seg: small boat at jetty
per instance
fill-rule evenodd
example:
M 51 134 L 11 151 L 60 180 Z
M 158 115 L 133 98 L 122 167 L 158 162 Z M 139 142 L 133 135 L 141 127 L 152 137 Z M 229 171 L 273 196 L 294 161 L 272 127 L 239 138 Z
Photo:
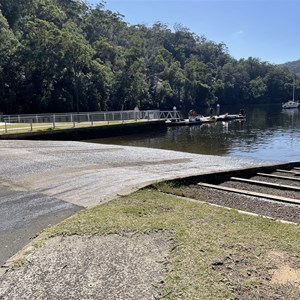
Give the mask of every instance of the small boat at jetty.
M 197 112 L 193 110 L 190 110 L 189 114 L 188 119 L 184 119 L 174 118 L 166 120 L 165 122 L 167 126 L 186 126 L 201 125 L 202 123 L 200 116 L 198 116 Z
M 166 119 L 165 124 L 170 127 L 175 126 L 186 126 L 201 125 L 202 123 L 201 119 L 199 117 L 195 117 L 191 118 L 191 117 L 188 119 L 173 119 L 167 120 Z
M 201 119 L 201 115 L 200 117 L 197 112 L 193 110 L 190 110 L 188 116 L 188 125 L 192 126 L 193 125 L 201 125 L 203 123 Z
M 214 123 L 219 119 L 215 116 L 201 116 L 200 119 L 202 122 L 203 123 Z
M 185 119 L 168 119 L 170 120 L 166 120 L 165 123 L 168 126 L 185 126 L 187 125 L 187 121 L 189 120 Z
M 243 114 L 229 114 L 228 113 L 221 115 L 217 116 L 217 121 L 227 121 L 240 119 L 244 119 L 247 117 Z
M 201 125 L 203 123 L 200 117 L 190 117 L 188 120 L 188 124 L 186 124 L 190 126 L 195 125 Z
M 206 123 L 214 123 L 218 121 L 230 121 L 232 120 L 245 119 L 246 117 L 243 109 L 239 114 L 228 114 L 228 113 L 221 115 L 212 115 L 208 116 L 198 115 L 195 111 L 191 110 L 189 113 L 189 115 L 188 119 L 184 119 L 174 118 L 166 120 L 165 122 L 167 126 L 185 126 L 200 125 Z

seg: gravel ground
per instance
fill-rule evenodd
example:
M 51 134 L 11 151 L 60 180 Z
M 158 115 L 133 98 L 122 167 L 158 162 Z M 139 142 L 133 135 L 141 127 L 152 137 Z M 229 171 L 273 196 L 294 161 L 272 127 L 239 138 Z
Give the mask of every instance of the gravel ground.
M 265 186 L 247 183 L 235 181 L 227 181 L 219 185 L 221 186 L 239 189 L 254 192 L 268 194 L 278 196 L 291 198 L 300 200 L 300 191 L 287 190 L 283 189 L 277 189 Z
M 269 177 L 259 176 L 258 176 L 251 177 L 252 180 L 265 181 L 267 182 L 280 184 L 284 185 L 288 185 L 293 186 L 300 187 L 300 181 L 289 180 L 285 179 L 281 179 Z M 275 173 L 271 173 L 274 174 L 275 176 Z M 290 177 L 292 177 L 291 175 Z
M 300 223 L 300 205 L 277 202 L 263 198 L 254 197 L 230 192 L 220 191 L 208 188 L 196 186 L 191 186 L 186 189 L 191 189 L 194 197 L 204 197 L 208 202 L 220 205 L 261 215 L 292 222 Z M 291 198 L 300 200 L 300 191 L 288 190 L 262 186 L 249 183 L 234 181 L 235 180 L 222 182 L 220 185 L 221 186 L 244 190 L 266 194 Z M 249 179 L 298 187 L 299 183 L 295 181 L 289 180 L 258 176 L 254 176 Z M 285 173 L 287 177 L 295 177 L 291 174 Z M 273 175 L 283 175 L 279 172 L 274 172 Z
M 246 196 L 239 194 L 228 192 L 226 192 L 208 188 L 196 186 L 190 186 L 183 189 L 187 195 L 185 196 L 190 196 L 194 198 L 203 198 L 207 201 L 211 203 L 252 213 L 253 213 L 273 218 L 297 223 L 300 223 L 300 206 L 298 205 L 281 203 L 265 199 L 254 197 Z

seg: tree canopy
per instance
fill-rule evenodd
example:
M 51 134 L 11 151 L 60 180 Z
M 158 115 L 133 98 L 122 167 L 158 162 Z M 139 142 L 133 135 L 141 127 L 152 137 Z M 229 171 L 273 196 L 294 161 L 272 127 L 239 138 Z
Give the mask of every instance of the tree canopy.
M 173 30 L 159 21 L 150 27 L 143 25 L 128 25 L 121 14 L 105 9 L 105 5 L 101 3 L 94 7 L 81 0 L 0 0 L 0 110 L 4 113 L 23 113 L 113 110 L 133 109 L 136 105 L 142 109 L 170 109 L 174 106 L 185 109 L 216 104 L 279 102 L 285 100 L 292 92 L 293 74 L 284 66 L 273 65 L 253 57 L 237 60 L 231 57 L 225 43 L 216 43 L 203 36 L 198 36 L 182 25 L 176 23 Z

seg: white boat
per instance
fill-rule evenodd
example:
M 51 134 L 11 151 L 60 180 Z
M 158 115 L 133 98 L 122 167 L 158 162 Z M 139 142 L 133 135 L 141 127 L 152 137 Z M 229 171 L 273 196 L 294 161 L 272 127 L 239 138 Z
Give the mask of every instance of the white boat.
M 299 104 L 299 101 L 295 101 L 294 97 L 295 95 L 295 79 L 294 77 L 293 84 L 293 99 L 291 100 L 286 101 L 288 102 L 282 103 L 282 107 L 283 109 L 298 108 Z
M 190 117 L 187 119 L 173 119 L 165 121 L 165 124 L 168 126 L 182 126 L 189 125 L 187 126 L 197 125 L 201 125 L 202 123 L 200 117 Z
M 168 119 L 170 120 L 166 120 L 165 123 L 168 126 L 181 126 L 188 125 L 188 120 L 186 119 Z
M 298 108 L 299 104 L 299 101 L 290 100 L 282 104 L 282 108 L 284 109 L 297 108 Z
M 202 122 L 201 118 L 197 116 L 198 117 L 189 117 L 187 125 L 191 126 L 194 125 L 201 125 L 202 123 Z
M 201 125 L 202 123 L 202 121 L 200 117 L 197 113 L 196 111 L 192 110 L 190 110 L 188 116 L 188 120 L 187 125 L 191 126 L 194 125 Z
M 215 116 L 201 116 L 200 119 L 201 122 L 204 123 L 215 123 L 217 121 L 217 117 Z
M 217 116 L 217 121 L 227 121 L 239 119 L 244 119 L 247 117 L 243 114 L 229 114 L 228 113 L 221 115 Z

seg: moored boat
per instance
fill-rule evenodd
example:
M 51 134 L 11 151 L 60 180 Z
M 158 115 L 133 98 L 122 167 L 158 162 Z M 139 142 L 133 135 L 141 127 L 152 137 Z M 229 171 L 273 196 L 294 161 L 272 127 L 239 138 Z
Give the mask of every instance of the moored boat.
M 189 120 L 187 119 L 168 119 L 170 120 L 166 120 L 165 123 L 168 126 L 184 126 L 188 125 Z
M 282 108 L 285 109 L 289 109 L 298 108 L 299 104 L 299 101 L 295 101 L 295 77 L 293 80 L 293 96 L 292 100 L 288 100 L 287 102 L 283 103 L 282 104 Z
M 247 117 L 243 114 L 229 114 L 228 113 L 221 115 L 217 116 L 217 121 L 227 121 L 239 119 L 244 119 Z
M 202 123 L 201 119 L 198 117 L 193 117 L 195 118 L 183 119 L 176 119 L 166 120 L 165 124 L 169 127 L 178 126 L 186 126 L 201 125 Z
M 297 108 L 299 107 L 299 103 L 298 101 L 290 100 L 284 103 L 282 103 L 282 108 L 285 109 Z
M 215 123 L 217 121 L 217 117 L 215 116 L 204 116 L 200 117 L 201 122 L 204 123 Z
M 188 125 L 190 126 L 195 125 L 201 125 L 202 123 L 202 122 L 201 118 L 197 116 L 198 117 L 189 117 L 188 122 L 187 126 Z

